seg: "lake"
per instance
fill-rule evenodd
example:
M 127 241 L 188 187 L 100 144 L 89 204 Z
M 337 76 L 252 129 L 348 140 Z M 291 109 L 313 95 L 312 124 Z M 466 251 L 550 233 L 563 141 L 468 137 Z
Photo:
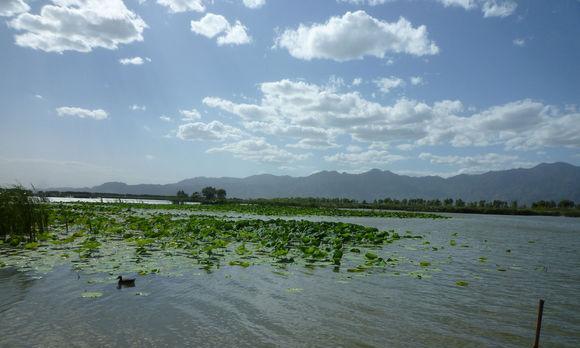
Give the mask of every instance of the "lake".
M 116 289 L 115 275 L 77 272 L 68 264 L 63 264 L 46 273 L 33 271 L 21 272 L 10 267 L 0 268 L 0 346 L 5 347 L 106 347 L 123 346 L 278 347 L 530 347 L 533 341 L 538 299 L 546 299 L 541 344 L 545 347 L 579 347 L 580 341 L 580 219 L 564 218 L 449 214 L 453 219 L 319 218 L 313 220 L 342 221 L 423 235 L 430 244 L 410 240 L 384 247 L 384 254 L 431 263 L 432 271 L 416 276 L 412 273 L 378 272 L 367 274 L 334 273 L 331 267 L 311 269 L 291 264 L 281 271 L 269 265 L 258 265 L 245 268 L 225 266 L 208 273 L 193 266 L 178 273 L 137 276 L 136 288 Z M 82 298 L 83 291 L 100 291 L 103 295 L 98 298 Z M 456 286 L 459 280 L 468 282 L 468 286 Z

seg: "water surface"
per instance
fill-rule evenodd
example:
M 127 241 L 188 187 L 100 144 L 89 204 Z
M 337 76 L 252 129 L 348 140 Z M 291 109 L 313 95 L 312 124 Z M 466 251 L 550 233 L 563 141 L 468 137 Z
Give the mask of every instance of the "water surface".
M 0 269 L 0 346 L 29 347 L 185 346 L 214 347 L 240 346 L 447 347 L 515 347 L 532 346 L 538 298 L 546 299 L 542 340 L 544 347 L 579 347 L 580 341 L 580 220 L 560 217 L 530 217 L 451 214 L 454 218 L 446 220 L 360 218 L 312 218 L 318 220 L 343 221 L 423 235 L 431 244 L 419 247 L 411 241 L 385 247 L 382 254 L 431 262 L 433 271 L 421 278 L 406 273 L 378 272 L 364 274 L 334 273 L 330 267 L 312 270 L 293 265 L 282 271 L 268 265 L 253 266 L 246 269 L 226 266 L 209 274 L 193 266 L 176 275 L 157 274 L 137 277 L 137 287 L 118 290 L 113 275 L 76 273 L 68 264 L 47 273 L 19 272 L 9 268 Z M 82 298 L 83 291 L 101 291 L 101 298 Z M 467 281 L 470 285 L 462 288 L 454 283 L 459 280 Z

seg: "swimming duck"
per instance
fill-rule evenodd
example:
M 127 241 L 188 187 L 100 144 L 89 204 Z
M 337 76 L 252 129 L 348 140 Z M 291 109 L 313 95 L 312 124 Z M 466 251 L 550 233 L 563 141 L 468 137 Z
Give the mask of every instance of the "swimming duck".
M 135 285 L 135 279 L 133 278 L 129 278 L 123 279 L 122 275 L 117 277 L 118 283 L 118 288 L 125 287 L 134 287 Z

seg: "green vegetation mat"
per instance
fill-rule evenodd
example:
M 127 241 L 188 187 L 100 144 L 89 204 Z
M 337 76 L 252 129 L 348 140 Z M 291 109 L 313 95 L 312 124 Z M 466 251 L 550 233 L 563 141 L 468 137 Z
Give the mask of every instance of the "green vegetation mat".
M 319 222 L 277 219 L 265 220 L 189 214 L 189 207 L 184 210 L 178 210 L 165 206 L 163 210 L 158 207 L 144 209 L 127 205 L 67 204 L 63 205 L 50 205 L 50 230 L 38 236 L 37 241 L 11 246 L 7 242 L 0 250 L 3 267 L 15 267 L 19 269 L 46 272 L 59 265 L 72 264 L 74 269 L 88 273 L 131 274 L 145 275 L 152 273 L 176 274 L 192 268 L 199 268 L 209 272 L 221 267 L 246 267 L 267 264 L 282 268 L 292 264 L 308 268 L 321 267 L 331 267 L 335 272 L 358 273 L 393 267 L 407 261 L 385 251 L 385 246 L 403 240 L 422 239 L 409 233 L 400 235 L 394 231 L 382 231 L 375 228 L 340 222 Z M 321 210 L 299 208 L 304 214 L 325 211 Z M 423 262 L 417 269 L 427 268 L 427 264 Z M 274 208 L 266 213 L 272 213 L 279 208 Z M 296 210 L 283 210 L 289 213 Z
M 366 209 L 342 209 L 319 207 L 282 206 L 253 204 L 208 204 L 176 205 L 172 206 L 164 205 L 158 205 L 143 204 L 139 205 L 130 205 L 144 209 L 171 209 L 206 212 L 227 212 L 251 215 L 274 216 L 327 216 L 350 217 L 369 217 L 392 218 L 413 218 L 436 219 L 444 219 L 449 217 L 438 214 L 417 212 L 401 211 L 372 210 Z

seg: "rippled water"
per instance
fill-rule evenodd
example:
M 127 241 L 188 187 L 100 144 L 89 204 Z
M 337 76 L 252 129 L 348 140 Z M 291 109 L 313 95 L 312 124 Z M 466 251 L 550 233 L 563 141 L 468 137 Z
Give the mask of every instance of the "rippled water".
M 397 276 L 390 272 L 363 275 L 335 273 L 329 268 L 311 270 L 295 266 L 281 273 L 267 265 L 246 268 L 224 267 L 210 274 L 192 268 L 179 276 L 153 275 L 137 278 L 137 287 L 118 290 L 111 276 L 103 283 L 91 284 L 92 275 L 73 272 L 69 266 L 62 266 L 45 275 L 17 272 L 12 269 L 0 269 L 0 346 L 78 347 L 135 346 L 249 346 L 470 347 L 530 347 L 533 339 L 538 298 L 546 299 L 541 343 L 546 347 L 580 347 L 580 220 L 567 218 L 457 215 L 448 220 L 354 218 L 329 218 L 324 220 L 339 220 L 424 235 L 432 244 L 421 249 L 404 243 L 385 247 L 385 252 L 431 262 L 436 271 L 421 279 L 402 274 Z M 81 298 L 82 291 L 102 291 L 104 296 L 95 299 Z M 457 280 L 469 281 L 468 287 L 455 286 Z M 450 246 L 450 239 L 457 240 L 457 247 Z

